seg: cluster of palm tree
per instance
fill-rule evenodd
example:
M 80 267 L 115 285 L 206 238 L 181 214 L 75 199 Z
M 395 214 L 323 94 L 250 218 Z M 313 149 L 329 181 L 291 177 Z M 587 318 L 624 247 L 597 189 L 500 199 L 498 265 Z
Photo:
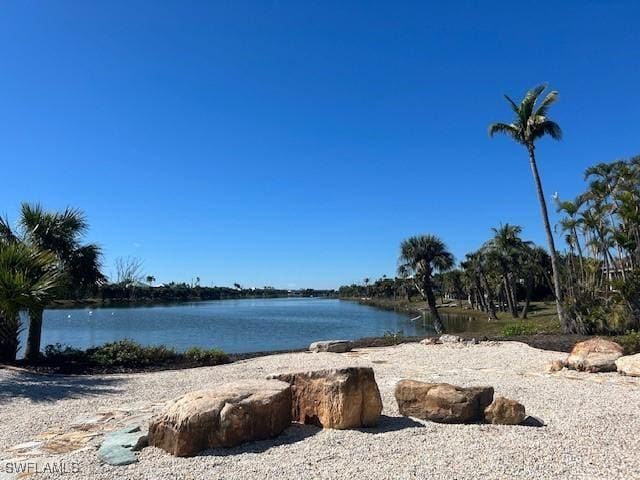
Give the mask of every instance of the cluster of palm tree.
M 81 244 L 89 226 L 83 213 L 76 209 L 68 208 L 61 212 L 47 212 L 40 205 L 24 203 L 15 229 L 6 218 L 0 218 L 0 360 L 7 361 L 15 360 L 19 346 L 19 337 L 21 330 L 20 312 L 28 312 L 29 326 L 25 356 L 33 360 L 39 355 L 44 307 L 53 299 L 70 294 L 82 298 L 107 280 L 101 271 L 101 250 L 96 244 Z
M 471 307 L 487 313 L 490 320 L 495 319 L 497 310 L 507 311 L 515 318 L 527 318 L 534 293 L 552 289 L 550 257 L 544 249 L 521 238 L 522 227 L 515 225 L 506 224 L 492 230 L 494 236 L 478 250 L 466 255 L 465 261 L 461 262 L 463 282 Z M 523 298 L 524 304 L 521 309 L 520 302 Z
M 558 225 L 564 234 L 567 246 L 564 264 L 562 287 L 567 313 L 574 318 L 581 334 L 599 331 L 619 332 L 628 329 L 640 329 L 640 156 L 626 161 L 599 164 L 586 170 L 585 176 L 589 187 L 573 201 L 557 201 L 558 211 L 565 215 Z

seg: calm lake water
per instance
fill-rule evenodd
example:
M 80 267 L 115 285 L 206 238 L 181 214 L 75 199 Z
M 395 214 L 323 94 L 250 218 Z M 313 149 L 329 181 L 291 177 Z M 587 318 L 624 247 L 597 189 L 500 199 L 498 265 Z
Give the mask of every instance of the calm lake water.
M 42 345 L 59 343 L 79 348 L 85 348 L 126 338 L 148 345 L 166 344 L 182 351 L 190 346 L 215 347 L 233 353 L 304 348 L 314 341 L 330 339 L 356 339 L 364 337 L 381 336 L 386 332 L 402 331 L 406 335 L 421 335 L 432 331 L 428 321 L 411 321 L 409 315 L 374 308 L 336 299 L 285 298 L 281 299 L 249 299 L 198 302 L 158 306 L 57 309 L 45 310 Z M 446 321 L 452 331 L 464 330 L 467 317 L 450 317 Z

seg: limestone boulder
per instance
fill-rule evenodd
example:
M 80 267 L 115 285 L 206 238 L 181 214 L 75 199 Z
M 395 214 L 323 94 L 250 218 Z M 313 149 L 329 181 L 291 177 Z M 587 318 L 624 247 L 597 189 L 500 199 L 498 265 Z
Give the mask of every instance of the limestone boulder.
M 363 367 L 345 368 L 273 375 L 268 378 L 286 382 L 291 385 L 292 395 L 292 406 L 291 415 L 293 420 L 302 423 L 315 425 L 323 428 L 346 429 L 374 426 L 378 421 L 382 410 L 382 402 L 372 368 Z
M 338 353 L 342 353 L 346 352 L 351 351 L 352 345 L 350 341 L 344 340 L 330 340 L 326 341 L 321 341 L 312 343 L 309 347 L 309 350 L 315 353 L 323 352 Z
M 503 397 L 496 397 L 492 403 L 484 410 L 485 419 L 488 423 L 506 425 L 517 425 L 524 421 L 526 417 L 525 407 L 516 401 Z
M 289 384 L 275 380 L 247 380 L 219 385 L 211 389 L 191 392 L 169 402 L 161 413 L 152 419 L 150 423 L 148 437 L 149 445 L 159 447 L 176 456 L 192 456 L 206 449 L 221 447 L 232 447 L 248 441 L 275 437 L 288 427 L 291 421 L 291 388 Z
M 483 420 L 484 409 L 493 401 L 493 387 L 477 387 L 465 388 L 445 383 L 429 383 L 412 380 L 401 380 L 395 387 L 395 396 L 401 415 L 424 419 L 441 423 L 467 423 Z
M 633 355 L 623 356 L 619 358 L 615 361 L 616 366 L 619 373 L 630 376 L 640 376 L 640 353 Z
M 615 361 L 623 355 L 623 347 L 617 343 L 600 338 L 593 338 L 576 344 L 572 350 L 566 361 L 567 368 L 581 371 L 594 372 L 601 372 L 616 371 L 616 366 Z

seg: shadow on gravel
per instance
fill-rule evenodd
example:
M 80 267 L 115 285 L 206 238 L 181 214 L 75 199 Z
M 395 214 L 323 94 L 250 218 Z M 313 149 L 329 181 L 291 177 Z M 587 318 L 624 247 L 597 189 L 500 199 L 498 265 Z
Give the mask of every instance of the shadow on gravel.
M 316 426 L 293 423 L 290 427 L 285 430 L 282 434 L 275 438 L 247 443 L 236 447 L 205 450 L 197 456 L 231 456 L 246 453 L 262 453 L 274 447 L 296 443 L 312 436 L 321 431 L 322 429 Z
M 409 428 L 424 428 L 424 424 L 407 417 L 391 417 L 384 415 L 382 415 L 378 424 L 373 427 L 363 428 L 357 430 L 364 433 L 377 434 L 397 431 Z
M 20 371 L 2 371 L 0 378 L 0 404 L 8 402 L 16 398 L 26 398 L 36 402 L 48 402 L 62 399 L 77 398 L 96 395 L 115 395 L 122 391 L 115 387 L 122 381 L 116 378 L 84 376 L 43 375 Z

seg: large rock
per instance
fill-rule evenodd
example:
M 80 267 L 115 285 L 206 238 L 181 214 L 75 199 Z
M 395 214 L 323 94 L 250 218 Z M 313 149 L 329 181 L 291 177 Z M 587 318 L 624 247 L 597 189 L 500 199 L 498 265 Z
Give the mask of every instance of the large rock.
M 526 417 L 525 407 L 521 404 L 513 400 L 503 397 L 496 397 L 495 399 L 484 411 L 485 420 L 490 423 L 494 424 L 511 425 L 517 425 L 524 421 Z
M 411 380 L 401 380 L 395 387 L 395 396 L 401 415 L 408 416 L 444 423 L 465 423 L 483 420 L 484 409 L 493 401 L 493 387 L 478 387 L 464 388 L 445 383 L 428 383 Z
M 382 402 L 372 368 L 360 367 L 347 368 L 275 375 L 268 377 L 290 383 L 292 390 L 292 420 L 303 423 L 316 425 L 323 428 L 344 429 L 365 427 L 374 425 L 378 422 L 382 409 Z
M 159 447 L 176 456 L 191 456 L 209 448 L 224 447 L 232 447 L 247 441 L 273 437 L 279 434 L 291 424 L 291 389 L 288 383 L 272 380 L 246 380 L 237 382 L 219 385 L 212 389 L 192 392 L 169 402 L 162 413 L 151 420 L 149 428 L 149 445 Z
M 636 354 L 627 356 L 622 356 L 615 361 L 616 366 L 619 373 L 630 376 L 640 376 L 640 353 Z
M 601 372 L 616 371 L 616 366 L 615 361 L 623 355 L 623 348 L 617 343 L 600 338 L 593 338 L 576 344 L 573 348 L 569 356 L 566 361 L 566 366 L 571 369 L 590 372 Z
M 315 353 L 323 352 L 342 353 L 347 352 L 351 350 L 352 346 L 351 342 L 346 340 L 329 340 L 327 341 L 320 341 L 312 343 L 309 347 L 309 350 Z

